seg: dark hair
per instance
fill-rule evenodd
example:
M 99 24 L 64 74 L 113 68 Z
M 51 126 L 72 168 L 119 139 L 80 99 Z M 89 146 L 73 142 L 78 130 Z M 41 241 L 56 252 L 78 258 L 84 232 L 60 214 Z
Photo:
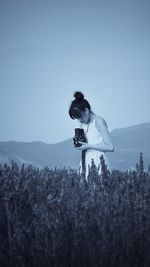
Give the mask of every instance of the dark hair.
M 85 107 L 86 108 L 90 109 L 88 110 L 91 111 L 91 107 L 89 103 L 85 98 L 84 100 L 84 96 L 81 92 L 77 91 L 74 94 L 75 100 L 72 101 L 69 109 L 69 114 L 72 119 L 78 118 L 77 119 L 81 117 L 81 112 L 85 111 Z

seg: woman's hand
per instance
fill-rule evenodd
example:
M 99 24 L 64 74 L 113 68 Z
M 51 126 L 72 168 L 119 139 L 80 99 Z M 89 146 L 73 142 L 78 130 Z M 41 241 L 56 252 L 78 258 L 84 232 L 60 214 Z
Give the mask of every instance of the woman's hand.
M 75 147 L 79 150 L 86 150 L 90 148 L 89 146 L 90 145 L 84 142 L 79 141 L 77 142 L 83 145 L 79 147 Z

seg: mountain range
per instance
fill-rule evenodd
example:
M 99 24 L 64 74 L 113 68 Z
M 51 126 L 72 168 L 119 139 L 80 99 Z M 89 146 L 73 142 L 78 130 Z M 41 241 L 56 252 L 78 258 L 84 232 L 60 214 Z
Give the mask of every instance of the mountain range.
M 16 161 L 20 167 L 23 163 L 26 165 L 30 164 L 41 169 L 46 166 L 53 169 L 56 165 L 58 168 L 67 167 L 78 169 L 80 159 L 81 151 L 80 151 L 74 147 L 72 138 L 53 144 L 49 144 L 39 141 L 26 142 L 8 141 L 4 142 L 0 142 L 0 165 L 5 163 L 10 164 L 12 160 Z M 115 148 L 115 152 L 107 152 L 110 162 L 112 169 L 118 169 L 124 171 L 128 169 L 134 169 L 138 161 L 139 163 L 139 157 L 141 152 L 143 153 L 144 167 L 146 171 L 150 162 L 150 122 L 145 122 L 145 123 L 134 125 L 133 126 L 115 129 L 109 133 Z

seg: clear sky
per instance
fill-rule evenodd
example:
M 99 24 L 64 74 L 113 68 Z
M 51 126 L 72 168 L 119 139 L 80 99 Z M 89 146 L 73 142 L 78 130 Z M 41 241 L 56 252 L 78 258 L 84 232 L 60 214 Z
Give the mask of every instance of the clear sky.
M 92 110 L 106 120 L 110 131 L 114 129 L 150 121 L 150 0 L 85 0 L 71 0 L 67 1 L 61 0 L 0 0 L 0 117 L 0 141 L 14 140 L 19 141 L 42 141 L 48 143 L 57 143 L 72 137 L 74 133 L 74 128 L 78 126 L 78 121 L 70 118 L 68 112 L 75 90 L 81 91 L 92 106 Z

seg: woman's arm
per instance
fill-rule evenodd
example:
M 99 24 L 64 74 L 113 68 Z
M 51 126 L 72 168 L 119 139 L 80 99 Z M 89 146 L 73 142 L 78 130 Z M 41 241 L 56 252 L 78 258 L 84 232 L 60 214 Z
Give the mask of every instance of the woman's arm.
M 100 117 L 97 117 L 95 121 L 95 125 L 98 131 L 103 138 L 104 142 L 103 144 L 98 143 L 97 145 L 93 145 L 89 144 L 89 149 L 94 149 L 104 152 L 113 152 L 115 149 L 111 139 L 110 136 L 107 125 L 104 119 Z
M 113 148 L 109 148 L 108 145 L 100 145 L 99 143 L 96 145 L 90 145 L 90 143 L 88 149 L 92 149 L 104 152 L 113 152 L 114 150 L 114 146 Z

